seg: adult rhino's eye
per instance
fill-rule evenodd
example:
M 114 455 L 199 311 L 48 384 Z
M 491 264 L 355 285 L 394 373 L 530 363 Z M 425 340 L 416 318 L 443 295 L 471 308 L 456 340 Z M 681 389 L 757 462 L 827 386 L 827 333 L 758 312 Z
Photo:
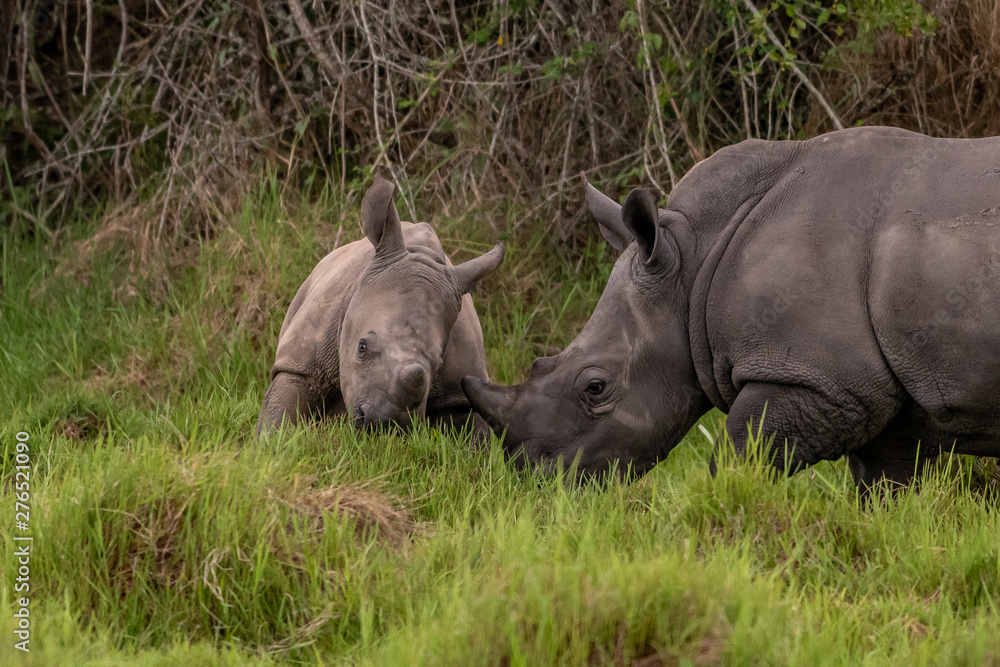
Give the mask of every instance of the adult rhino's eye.
M 604 390 L 606 385 L 603 381 L 594 379 L 590 381 L 586 389 L 589 394 L 596 396 L 601 394 Z
M 361 357 L 365 356 L 368 350 L 368 345 L 366 339 L 362 338 L 359 342 L 358 347 L 358 356 Z

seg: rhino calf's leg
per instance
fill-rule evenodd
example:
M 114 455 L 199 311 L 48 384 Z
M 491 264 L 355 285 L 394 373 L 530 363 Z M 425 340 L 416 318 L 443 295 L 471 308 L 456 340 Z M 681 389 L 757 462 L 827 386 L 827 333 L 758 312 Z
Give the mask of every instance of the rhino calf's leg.
M 285 372 L 279 372 L 274 377 L 264 396 L 257 426 L 257 436 L 279 429 L 282 424 L 294 425 L 304 418 L 325 413 L 323 397 L 313 389 L 309 380 L 306 376 Z
M 783 473 L 787 465 L 788 475 L 824 460 L 835 460 L 867 443 L 885 428 L 899 410 L 899 402 L 886 400 L 884 405 L 861 404 L 855 397 L 845 396 L 838 401 L 811 388 L 793 385 L 762 383 L 747 383 L 740 391 L 727 417 L 726 426 L 738 454 L 746 453 L 748 438 L 748 423 L 752 422 L 755 435 L 763 414 L 763 438 L 775 437 L 768 455 L 776 472 Z

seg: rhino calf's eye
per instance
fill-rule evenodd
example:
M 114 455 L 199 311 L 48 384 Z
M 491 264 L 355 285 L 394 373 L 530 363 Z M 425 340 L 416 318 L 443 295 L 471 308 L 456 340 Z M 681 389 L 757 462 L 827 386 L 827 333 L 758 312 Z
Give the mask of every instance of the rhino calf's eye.
M 604 391 L 605 387 L 605 382 L 598 380 L 591 380 L 587 386 L 587 392 L 593 395 L 599 395 Z
M 360 339 L 358 346 L 358 355 L 363 356 L 367 353 L 368 347 L 366 339 Z

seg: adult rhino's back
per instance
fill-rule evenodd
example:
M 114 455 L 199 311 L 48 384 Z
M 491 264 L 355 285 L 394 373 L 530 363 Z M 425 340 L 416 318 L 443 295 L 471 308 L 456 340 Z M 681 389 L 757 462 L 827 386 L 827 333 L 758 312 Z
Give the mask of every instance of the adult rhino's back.
M 705 219 L 683 210 L 693 201 L 710 201 L 720 183 L 733 183 L 733 170 L 748 170 L 758 177 L 744 179 L 746 202 L 703 264 L 693 298 L 695 314 L 704 313 L 705 329 L 693 328 L 694 336 L 704 335 L 707 344 L 694 349 L 710 349 L 713 354 L 702 358 L 704 384 L 717 393 L 718 404 L 731 405 L 746 382 L 765 381 L 782 382 L 806 376 L 849 396 L 860 382 L 874 392 L 893 392 L 896 381 L 871 327 L 868 297 L 877 240 L 897 226 L 952 219 L 1000 205 L 1000 139 L 956 140 L 936 139 L 894 128 L 862 128 L 833 133 L 803 142 L 741 144 L 719 152 L 681 182 L 687 187 L 668 203 L 696 221 Z
M 998 311 L 1000 240 L 996 210 L 1000 205 L 1000 139 L 955 140 L 931 138 L 900 130 L 880 128 L 837 132 L 804 142 L 743 148 L 746 160 L 762 160 L 755 173 L 769 175 L 751 182 L 745 202 L 707 254 L 692 296 L 692 349 L 703 389 L 735 424 L 759 417 L 765 407 L 777 434 L 798 440 L 797 462 L 834 459 L 848 452 L 868 461 L 856 479 L 914 469 L 909 453 L 891 465 L 884 463 L 912 443 L 948 447 L 958 439 L 958 452 L 1000 454 L 1000 315 Z M 727 170 L 740 151 L 727 149 L 718 163 L 695 171 L 696 179 L 683 183 L 705 200 L 717 186 L 704 175 Z M 683 194 L 667 206 L 684 205 L 688 194 Z

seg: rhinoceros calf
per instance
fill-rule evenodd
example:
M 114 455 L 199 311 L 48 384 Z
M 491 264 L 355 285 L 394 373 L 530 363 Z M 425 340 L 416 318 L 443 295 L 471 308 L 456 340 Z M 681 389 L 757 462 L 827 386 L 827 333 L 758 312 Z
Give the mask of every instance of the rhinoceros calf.
M 763 435 L 774 435 L 774 466 L 791 470 L 848 455 L 855 482 L 864 489 L 883 477 L 906 484 L 925 459 L 953 446 L 956 452 L 1000 457 L 1000 138 L 969 140 L 935 139 L 893 128 L 855 128 L 800 142 L 744 141 L 700 162 L 674 189 L 664 209 L 657 209 L 654 196 L 644 189 L 632 192 L 621 207 L 588 185 L 588 202 L 608 241 L 622 251 L 595 312 L 578 337 L 560 355 L 536 360 L 528 380 L 517 387 L 498 387 L 470 377 L 463 384 L 470 401 L 498 433 L 506 430 L 506 447 L 536 462 L 579 456 L 581 470 L 601 471 L 617 459 L 643 473 L 669 452 L 712 405 L 727 413 L 726 427 L 739 452 L 746 449 L 749 422 L 763 420 Z
M 393 423 L 406 427 L 414 417 L 447 418 L 463 424 L 472 412 L 459 384 L 464 376 L 487 379 L 482 331 L 469 291 L 478 281 L 501 265 L 504 252 L 502 244 L 479 257 L 453 267 L 431 226 L 400 221 L 393 200 L 393 185 L 378 177 L 362 201 L 360 223 L 368 238 L 344 245 L 322 259 L 296 293 L 282 325 L 270 385 L 264 397 L 257 426 L 258 433 L 278 427 L 284 421 L 293 424 L 305 416 L 334 416 L 349 412 L 357 427 Z

